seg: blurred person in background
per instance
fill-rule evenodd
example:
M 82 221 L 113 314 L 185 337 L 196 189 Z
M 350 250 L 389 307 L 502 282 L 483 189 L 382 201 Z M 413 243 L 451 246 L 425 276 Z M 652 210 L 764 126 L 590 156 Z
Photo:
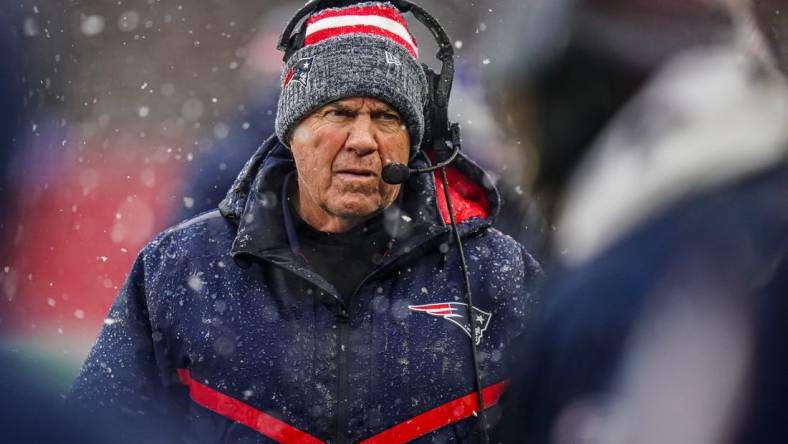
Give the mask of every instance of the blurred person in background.
M 184 173 L 184 186 L 182 192 L 189 202 L 178 211 L 170 222 L 174 224 L 216 208 L 234 182 L 238 172 L 261 144 L 274 130 L 277 103 L 280 87 L 278 78 L 281 62 L 281 54 L 276 48 L 281 29 L 281 24 L 287 22 L 292 12 L 292 4 L 269 7 L 262 19 L 255 34 L 246 45 L 246 62 L 241 68 L 243 77 L 251 84 L 249 93 L 242 104 L 237 109 L 236 115 L 226 124 L 219 124 L 213 128 L 213 138 L 206 148 L 198 147 L 196 155 L 190 166 Z
M 611 118 L 643 84 L 660 64 L 677 51 L 698 44 L 722 41 L 728 37 L 728 19 L 720 6 L 707 5 L 702 1 L 682 1 L 654 2 L 631 0 L 593 0 L 577 2 L 532 0 L 514 6 L 507 26 L 501 26 L 499 40 L 517 40 L 516 50 L 502 51 L 490 77 L 489 99 L 496 107 L 498 119 L 508 131 L 512 140 L 524 151 L 526 176 L 521 185 L 525 192 L 533 195 L 546 227 L 534 227 L 546 238 L 543 242 L 550 243 L 557 222 L 560 203 L 569 180 L 577 164 Z
M 676 14 L 694 30 L 720 29 L 719 12 L 724 5 L 732 9 L 727 44 L 714 34 L 699 42 L 697 34 L 671 35 L 688 39 L 637 72 L 640 80 L 603 112 L 584 117 L 573 107 L 550 107 L 557 114 L 539 115 L 544 103 L 562 103 L 563 90 L 530 91 L 531 84 L 511 101 L 521 100 L 540 123 L 525 127 L 546 136 L 543 118 L 572 132 L 574 118 L 594 127 L 593 135 L 569 144 L 535 144 L 545 160 L 561 158 L 558 176 L 543 181 L 560 180 L 549 197 L 556 228 L 552 241 L 553 265 L 533 339 L 525 344 L 524 368 L 504 401 L 507 413 L 504 440 L 514 442 L 660 443 L 783 442 L 787 438 L 783 405 L 788 394 L 788 364 L 784 352 L 788 333 L 785 328 L 788 261 L 788 96 L 785 0 L 746 2 L 624 2 L 584 1 L 564 4 L 569 17 L 569 40 L 558 39 L 558 51 L 547 51 L 546 64 L 558 63 L 571 46 L 597 46 L 602 68 L 618 71 L 628 57 L 621 44 L 649 53 L 662 34 L 643 32 L 655 26 L 668 34 Z M 577 83 L 565 87 L 592 95 L 605 85 L 583 79 L 581 68 Z M 604 33 L 588 34 L 579 42 L 570 37 L 610 19 Z M 629 30 L 626 38 L 604 39 L 616 30 Z M 511 64 L 510 80 L 519 78 L 522 65 Z M 619 14 L 639 10 L 640 15 Z
M 503 365 L 508 343 L 524 332 L 535 300 L 532 290 L 542 272 L 525 248 L 491 226 L 500 200 L 486 173 L 462 153 L 448 173 L 463 248 L 468 252 L 470 275 L 461 272 L 459 250 L 449 243 L 449 206 L 433 174 L 414 174 L 401 185 L 383 183 L 382 166 L 397 162 L 424 168 L 433 149 L 423 141 L 429 86 L 405 20 L 394 6 L 385 2 L 324 1 L 305 20 L 305 45 L 289 55 L 282 72 L 275 135 L 269 138 L 244 167 L 221 206 L 164 232 L 148 245 L 138 257 L 70 394 L 73 402 L 127 417 L 129 427 L 166 417 L 184 430 L 172 439 L 193 442 L 324 442 L 485 441 L 484 426 L 495 427 L 502 412 L 494 406 L 507 385 L 508 369 Z M 472 307 L 464 300 L 466 278 L 475 296 Z M 480 397 L 488 412 L 479 414 Z

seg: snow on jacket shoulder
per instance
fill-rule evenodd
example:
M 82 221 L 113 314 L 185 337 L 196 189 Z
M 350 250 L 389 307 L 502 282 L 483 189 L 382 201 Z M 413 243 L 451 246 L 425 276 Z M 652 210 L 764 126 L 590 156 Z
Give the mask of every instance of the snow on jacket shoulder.
M 453 442 L 475 440 L 475 399 L 471 350 L 471 324 L 476 333 L 488 421 L 494 425 L 500 417 L 496 402 L 508 383 L 504 363 L 510 341 L 524 333 L 536 300 L 534 289 L 542 271 L 521 245 L 489 226 L 498 206 L 497 194 L 480 169 L 464 157 L 451 173 L 451 190 L 469 265 L 474 302 L 474 320 L 468 323 L 458 252 L 449 243 L 449 229 L 443 221 L 447 209 L 431 175 L 416 175 L 404 185 L 403 197 L 385 216 L 395 238 L 378 268 L 364 280 L 347 306 L 333 287 L 310 269 L 290 247 L 293 230 L 282 198 L 284 178 L 295 169 L 289 152 L 271 138 L 248 163 L 218 211 L 207 213 L 162 233 L 140 253 L 69 396 L 73 401 L 126 414 L 144 428 L 149 418 L 169 418 L 180 441 L 200 443 L 241 442 L 402 442 L 414 440 Z

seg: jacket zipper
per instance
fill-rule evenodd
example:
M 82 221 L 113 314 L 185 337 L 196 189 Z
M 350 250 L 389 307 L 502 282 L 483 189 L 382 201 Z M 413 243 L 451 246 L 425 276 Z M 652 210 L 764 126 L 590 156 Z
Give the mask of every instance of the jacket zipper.
M 338 368 L 337 413 L 336 418 L 337 422 L 336 427 L 336 444 L 343 444 L 348 442 L 349 408 L 349 370 L 348 365 L 350 322 L 349 308 L 345 308 L 344 304 L 340 303 L 339 311 L 337 315 L 339 331 Z M 379 271 L 379 268 L 375 268 L 370 274 L 363 278 L 354 291 L 348 303 L 348 307 L 352 307 L 353 302 L 357 294 L 361 288 L 368 279 Z M 384 257 L 388 255 L 394 242 L 392 241 L 384 253 Z
M 349 349 L 350 321 L 349 308 L 345 308 L 344 304 L 340 302 L 340 307 L 337 315 L 339 330 L 338 369 L 338 378 L 336 428 L 336 444 L 343 444 L 348 442 L 349 408 L 349 374 L 348 361 Z M 369 279 L 384 267 L 378 265 L 370 274 L 363 278 L 354 291 L 348 303 L 348 307 L 352 307 L 353 302 L 361 288 Z M 389 245 L 384 254 L 384 258 L 388 256 L 393 246 L 393 241 Z
M 336 444 L 343 444 L 348 442 L 349 402 L 349 386 L 348 365 L 349 343 L 350 330 L 349 315 L 348 311 L 343 307 L 341 307 L 337 316 L 339 328 L 338 369 L 337 411 L 336 420 Z
M 339 332 L 337 359 L 337 372 L 338 376 L 337 389 L 336 437 L 335 444 L 344 444 L 348 442 L 349 424 L 349 370 L 348 359 L 349 353 L 350 319 L 349 310 L 341 300 L 339 296 L 335 295 L 329 291 L 325 290 L 327 293 L 332 294 L 339 304 L 339 309 L 337 313 L 337 320 Z M 347 306 L 351 307 L 361 287 L 374 275 L 380 272 L 391 264 L 382 264 L 375 269 L 361 281 L 353 293 L 349 301 Z M 384 257 L 388 256 L 394 247 L 392 243 L 385 253 Z

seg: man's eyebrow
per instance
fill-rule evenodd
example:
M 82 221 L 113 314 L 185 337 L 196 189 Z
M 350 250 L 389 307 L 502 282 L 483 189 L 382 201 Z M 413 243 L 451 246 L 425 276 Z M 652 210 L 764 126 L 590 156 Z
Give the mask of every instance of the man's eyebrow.
M 327 104 L 324 109 L 327 110 L 337 110 L 345 112 L 350 112 L 348 113 L 357 112 L 354 109 L 342 103 L 338 102 L 334 102 Z
M 383 104 L 378 107 L 371 109 L 371 113 L 375 114 L 388 113 L 394 114 L 399 116 L 399 112 L 391 106 Z
M 358 113 L 358 108 L 349 106 L 341 102 L 333 102 L 326 105 L 322 110 L 336 110 L 347 113 Z M 370 113 L 373 114 L 391 113 L 399 116 L 399 112 L 394 108 L 386 104 L 379 104 L 381 105 L 376 105 L 370 109 Z

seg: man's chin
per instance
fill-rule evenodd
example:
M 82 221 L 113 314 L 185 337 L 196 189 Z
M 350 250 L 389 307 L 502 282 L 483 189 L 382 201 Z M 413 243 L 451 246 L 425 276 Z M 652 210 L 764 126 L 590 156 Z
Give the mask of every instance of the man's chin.
M 383 208 L 379 200 L 366 198 L 368 199 L 347 199 L 328 207 L 329 212 L 339 217 L 350 219 L 362 219 L 371 217 L 379 213 Z

